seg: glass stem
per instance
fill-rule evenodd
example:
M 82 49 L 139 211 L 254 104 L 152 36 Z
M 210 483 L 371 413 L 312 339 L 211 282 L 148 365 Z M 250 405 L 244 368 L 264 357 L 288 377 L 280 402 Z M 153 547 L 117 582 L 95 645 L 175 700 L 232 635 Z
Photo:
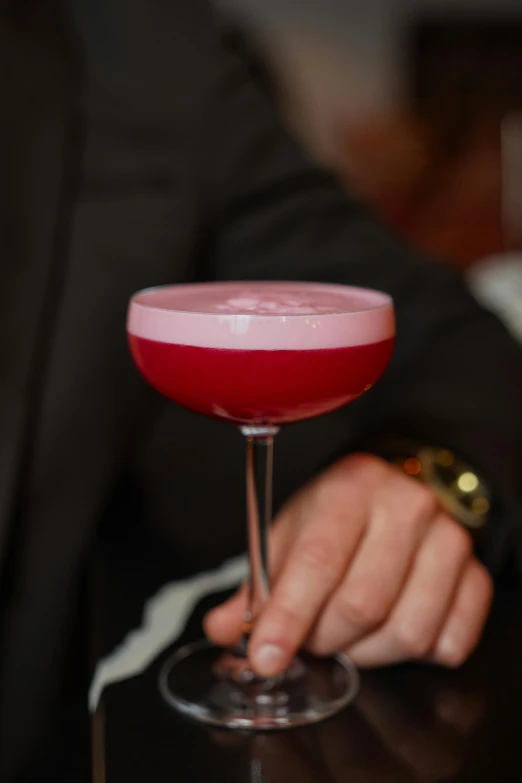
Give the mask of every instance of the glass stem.
M 248 542 L 250 574 L 249 579 L 249 599 L 243 627 L 244 641 L 247 641 L 256 620 L 269 598 L 270 590 L 268 551 L 268 535 L 272 518 L 273 439 L 279 428 L 270 426 L 240 428 L 247 440 L 246 473 Z

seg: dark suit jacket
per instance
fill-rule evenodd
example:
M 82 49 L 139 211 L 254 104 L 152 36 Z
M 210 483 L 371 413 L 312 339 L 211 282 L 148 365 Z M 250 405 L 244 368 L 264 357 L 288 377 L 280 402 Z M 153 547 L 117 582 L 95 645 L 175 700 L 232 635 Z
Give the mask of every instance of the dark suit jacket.
M 351 408 L 281 434 L 277 462 L 280 499 L 333 457 L 376 435 L 401 434 L 451 446 L 470 458 L 492 481 L 502 505 L 489 553 L 495 567 L 514 549 L 521 436 L 521 356 L 498 322 L 479 308 L 451 272 L 412 254 L 361 205 L 346 197 L 329 176 L 315 169 L 283 129 L 240 44 L 223 33 L 205 0 L 73 0 L 64 8 L 55 2 L 27 3 L 16 12 L 0 11 L 0 239 L 2 278 L 0 289 L 0 695 L 2 781 L 8 782 L 32 756 L 49 727 L 57 701 L 82 571 L 102 521 L 118 504 L 114 491 L 124 473 L 139 487 L 143 518 L 163 531 L 187 571 L 214 562 L 239 549 L 242 541 L 241 444 L 233 429 L 166 406 L 140 380 L 129 358 L 124 327 L 128 296 L 144 286 L 214 278 L 263 278 L 338 281 L 386 290 L 396 299 L 399 338 L 393 364 L 379 387 Z

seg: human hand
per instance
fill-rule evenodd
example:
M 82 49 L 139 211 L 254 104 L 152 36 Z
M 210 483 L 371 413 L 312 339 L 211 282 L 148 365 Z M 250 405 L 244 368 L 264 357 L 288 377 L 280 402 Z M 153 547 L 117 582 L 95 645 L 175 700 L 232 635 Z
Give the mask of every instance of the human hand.
M 270 538 L 273 590 L 270 600 L 257 619 L 249 644 L 250 665 L 261 676 L 272 677 L 284 670 L 301 645 L 320 656 L 345 650 L 360 667 L 373 667 L 409 660 L 427 660 L 454 668 L 464 662 L 476 646 L 489 613 L 493 592 L 492 580 L 483 566 L 474 558 L 470 535 L 440 508 L 432 491 L 383 461 L 371 456 L 359 454 L 344 458 L 314 480 L 292 498 L 277 517 Z M 206 634 L 223 647 L 237 642 L 246 606 L 246 590 L 243 586 L 237 595 L 206 617 Z

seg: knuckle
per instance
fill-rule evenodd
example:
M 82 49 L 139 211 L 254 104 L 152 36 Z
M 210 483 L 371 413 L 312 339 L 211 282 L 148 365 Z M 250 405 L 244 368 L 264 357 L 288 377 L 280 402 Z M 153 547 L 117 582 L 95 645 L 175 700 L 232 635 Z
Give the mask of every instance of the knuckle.
M 373 483 L 377 480 L 382 479 L 391 469 L 389 465 L 379 458 L 372 454 L 361 452 L 345 456 L 337 465 L 339 474 L 345 477 L 348 473 L 354 481 L 364 478 L 365 482 Z
M 357 591 L 351 591 L 346 594 L 339 597 L 336 603 L 335 608 L 336 614 L 344 621 L 363 629 L 372 629 L 377 627 L 382 624 L 386 617 L 386 609 L 383 602 L 380 601 L 376 595 L 369 595 L 366 590 L 359 590 Z
M 371 454 L 362 452 L 351 455 L 346 458 L 347 467 L 356 475 L 363 473 L 369 476 L 380 477 L 389 471 L 390 469 L 389 465 L 379 458 Z
M 473 549 L 471 537 L 467 531 L 459 524 L 453 521 L 448 519 L 448 534 L 450 538 L 451 550 L 459 559 L 463 561 L 471 557 Z
M 306 567 L 315 571 L 322 571 L 326 569 L 330 570 L 339 568 L 341 561 L 341 555 L 340 548 L 333 542 L 328 541 L 325 537 L 314 537 L 306 540 L 301 543 L 298 553 L 299 559 Z
M 348 493 L 348 487 L 346 479 L 341 476 L 333 476 L 317 483 L 314 498 L 314 503 L 317 513 L 323 515 L 330 515 L 332 510 L 338 508 L 345 509 Z
M 382 465 L 382 461 L 374 455 L 364 452 L 357 452 L 346 457 L 346 461 L 353 467 L 366 469 L 370 467 L 374 469 Z
M 394 633 L 396 640 L 406 656 L 413 659 L 419 659 L 425 657 L 429 652 L 432 646 L 432 640 L 424 627 L 421 624 L 411 621 L 404 621 L 397 626 Z
M 424 521 L 429 520 L 436 512 L 438 505 L 437 500 L 432 490 L 427 486 L 417 483 L 412 485 L 410 507 L 414 520 L 420 519 Z
M 391 467 L 373 455 L 362 453 L 358 453 L 344 457 L 321 476 L 314 484 L 313 502 L 316 509 L 320 512 L 330 512 L 336 508 L 346 509 L 349 504 L 359 503 L 367 492 L 369 487 L 374 487 L 385 481 Z

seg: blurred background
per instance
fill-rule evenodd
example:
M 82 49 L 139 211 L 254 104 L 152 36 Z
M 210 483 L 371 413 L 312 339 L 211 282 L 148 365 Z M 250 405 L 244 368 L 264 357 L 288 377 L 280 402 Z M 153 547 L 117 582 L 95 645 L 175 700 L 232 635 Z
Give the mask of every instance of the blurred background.
M 457 267 L 466 274 L 477 295 L 502 314 L 507 323 L 522 337 L 522 267 L 519 254 L 522 246 L 522 0 L 251 0 L 215 0 L 251 36 L 271 71 L 286 119 L 320 161 L 335 171 L 351 190 L 366 199 L 398 231 L 418 249 Z

